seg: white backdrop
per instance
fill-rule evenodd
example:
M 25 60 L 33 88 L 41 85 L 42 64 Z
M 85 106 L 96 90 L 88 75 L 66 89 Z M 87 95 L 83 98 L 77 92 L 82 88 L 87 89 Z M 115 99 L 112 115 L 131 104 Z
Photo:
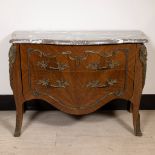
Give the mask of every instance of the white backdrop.
M 9 83 L 8 51 L 10 46 L 9 41 L 12 31 L 19 30 L 142 30 L 148 37 L 151 42 L 147 44 L 148 50 L 148 62 L 147 75 L 145 87 L 143 93 L 148 94 L 155 94 L 155 29 L 155 0 L 0 0 L 0 94 L 12 94 Z

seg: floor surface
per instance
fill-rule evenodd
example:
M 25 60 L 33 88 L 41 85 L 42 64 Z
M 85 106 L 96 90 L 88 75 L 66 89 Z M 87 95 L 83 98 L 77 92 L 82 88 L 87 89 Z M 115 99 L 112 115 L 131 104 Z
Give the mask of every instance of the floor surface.
M 15 111 L 0 111 L 0 155 L 155 155 L 155 110 L 145 111 L 140 111 L 141 117 L 141 128 L 143 133 L 143 137 L 137 137 L 133 135 L 132 114 L 127 111 L 123 110 L 109 111 L 102 111 L 80 117 L 74 117 L 70 115 L 54 110 L 56 111 L 27 111 L 24 115 L 24 117 L 21 137 L 13 137 L 13 135 L 15 124 Z

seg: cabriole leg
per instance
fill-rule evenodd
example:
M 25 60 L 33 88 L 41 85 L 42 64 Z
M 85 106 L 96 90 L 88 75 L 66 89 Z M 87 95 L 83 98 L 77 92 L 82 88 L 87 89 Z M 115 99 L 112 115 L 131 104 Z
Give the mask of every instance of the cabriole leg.
M 136 56 L 135 67 L 135 73 L 134 84 L 134 88 L 133 95 L 130 100 L 132 105 L 133 124 L 134 128 L 134 132 L 136 136 L 142 136 L 142 133 L 140 127 L 140 116 L 139 112 L 140 102 L 141 97 L 143 88 L 145 83 L 146 66 L 147 54 L 146 47 L 142 44 L 137 44 L 138 51 Z
M 23 118 L 24 107 L 23 104 L 20 104 L 16 103 L 16 125 L 14 135 L 15 137 L 19 137 L 21 133 L 21 130 Z
M 138 106 L 133 104 L 132 108 L 133 106 L 132 110 L 133 120 L 134 132 L 135 136 L 142 136 L 142 133 L 140 127 L 140 120 L 139 107 Z
M 23 104 L 25 100 L 23 94 L 22 80 L 21 75 L 21 68 L 20 47 L 17 43 L 16 45 L 12 45 L 9 52 L 9 64 L 10 80 L 10 84 L 13 91 L 14 96 L 15 100 L 16 108 L 16 126 L 14 135 L 15 137 L 19 137 L 20 136 L 22 123 L 23 117 Z

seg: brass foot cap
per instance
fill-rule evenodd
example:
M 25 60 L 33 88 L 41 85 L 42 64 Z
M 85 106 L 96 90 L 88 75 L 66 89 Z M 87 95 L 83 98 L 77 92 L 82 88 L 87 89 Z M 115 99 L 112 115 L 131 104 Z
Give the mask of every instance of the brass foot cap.
M 135 136 L 142 136 L 142 132 L 140 131 L 138 132 L 137 133 L 136 131 Z
M 18 137 L 22 134 L 18 131 L 15 131 L 14 136 L 14 137 Z

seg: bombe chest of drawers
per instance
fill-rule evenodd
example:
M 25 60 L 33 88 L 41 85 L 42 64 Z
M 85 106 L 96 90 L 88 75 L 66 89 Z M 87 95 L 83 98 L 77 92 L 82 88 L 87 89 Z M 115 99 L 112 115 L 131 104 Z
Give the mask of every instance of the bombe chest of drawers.
M 117 99 L 124 99 L 130 101 L 132 110 L 134 131 L 135 135 L 139 136 L 141 135 L 140 126 L 140 119 L 139 110 L 140 100 L 145 81 L 146 65 L 146 49 L 144 43 L 147 42 L 146 36 L 141 31 L 100 31 L 50 32 L 17 31 L 12 34 L 12 38 L 10 41 L 12 44 L 9 54 L 10 72 L 10 81 L 14 96 L 16 105 L 16 127 L 14 136 L 20 136 L 23 117 L 23 105 L 25 101 L 36 99 L 41 99 L 46 101 L 62 111 L 70 114 L 79 115 L 87 114 L 95 111 L 112 100 Z

